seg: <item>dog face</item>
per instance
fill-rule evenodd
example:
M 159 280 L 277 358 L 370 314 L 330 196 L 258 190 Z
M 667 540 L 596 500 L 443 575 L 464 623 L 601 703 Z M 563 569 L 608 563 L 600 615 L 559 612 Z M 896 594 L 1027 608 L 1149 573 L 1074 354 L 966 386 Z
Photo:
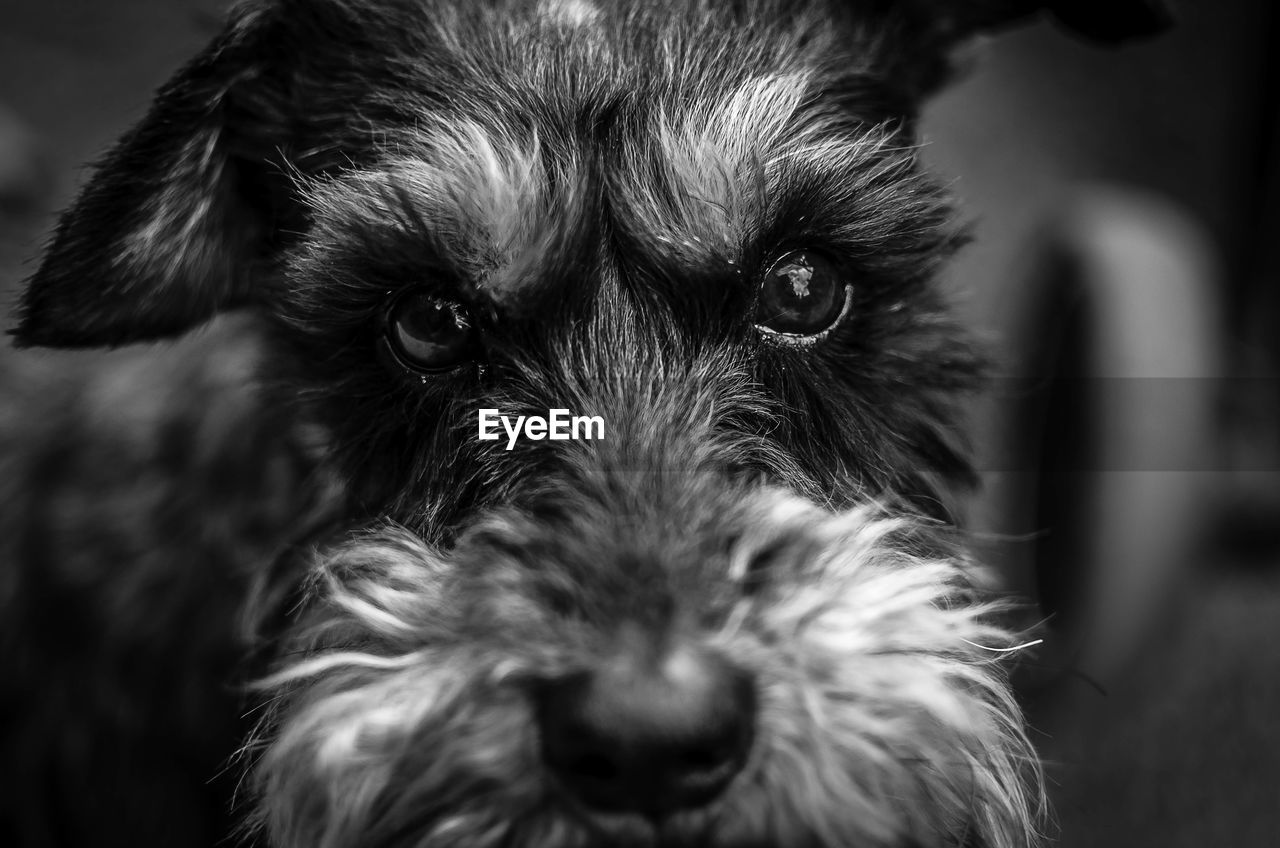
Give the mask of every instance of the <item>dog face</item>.
M 950 48 L 967 34 L 1027 10 L 1006 4 L 707 2 L 650 4 L 297 1 L 242 5 L 221 37 L 161 92 L 150 115 L 114 150 L 66 217 L 23 302 L 22 344 L 116 344 L 179 332 L 221 310 L 248 305 L 267 314 L 284 382 L 326 434 L 326 463 L 343 479 L 356 531 L 316 553 L 308 599 L 284 639 L 254 776 L 260 823 L 279 845 L 953 845 L 1021 846 L 1035 839 L 1034 761 L 995 659 L 1010 639 L 975 598 L 969 568 L 926 513 L 966 474 L 950 403 L 973 380 L 976 362 L 931 290 L 931 273 L 958 241 L 944 194 L 918 170 L 911 133 L 919 101 L 945 77 Z M 486 441 L 476 437 L 479 409 L 516 416 L 560 408 L 604 421 L 603 439 Z

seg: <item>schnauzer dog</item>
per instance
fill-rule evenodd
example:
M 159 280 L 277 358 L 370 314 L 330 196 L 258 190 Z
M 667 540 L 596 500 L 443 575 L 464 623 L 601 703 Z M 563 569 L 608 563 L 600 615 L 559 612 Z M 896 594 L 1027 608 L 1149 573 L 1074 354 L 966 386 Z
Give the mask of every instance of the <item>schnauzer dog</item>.
M 173 336 L 236 309 L 164 354 L 128 352 L 69 388 L 48 362 L 4 423 L 12 439 L 0 607 L 7 682 L 3 758 L 22 783 L 5 791 L 8 844 L 209 844 L 234 788 L 242 837 L 288 848 L 698 846 L 1015 848 L 1037 842 L 1042 798 L 1038 767 L 1003 665 L 1016 641 L 947 521 L 970 478 L 955 409 L 980 367 L 931 282 L 936 268 L 961 240 L 945 193 L 920 171 L 913 134 L 920 102 L 946 79 L 961 42 L 1043 7 L 1028 0 L 668 0 L 647 3 L 577 0 L 256 0 L 239 5 L 218 38 L 161 90 L 150 112 L 105 158 L 58 230 L 20 305 L 19 346 L 119 346 Z M 1139 2 L 1050 9 L 1075 28 L 1108 38 L 1149 26 L 1156 11 Z

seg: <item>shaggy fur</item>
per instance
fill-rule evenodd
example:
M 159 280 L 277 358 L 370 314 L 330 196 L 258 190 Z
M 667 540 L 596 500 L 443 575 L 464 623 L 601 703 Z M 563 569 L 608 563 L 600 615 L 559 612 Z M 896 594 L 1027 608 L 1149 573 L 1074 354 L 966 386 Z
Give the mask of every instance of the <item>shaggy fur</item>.
M 1040 776 L 1001 662 L 1013 642 L 943 517 L 969 477 L 953 402 L 976 382 L 978 362 L 932 288 L 932 272 L 960 242 L 945 194 L 919 170 L 912 133 L 920 100 L 945 78 L 952 48 L 975 32 L 1031 12 L 1034 2 L 889 0 L 448 3 L 429 0 L 256 0 L 239 5 L 221 36 L 160 92 L 150 114 L 115 147 L 63 220 L 20 305 L 19 345 L 120 345 L 178 334 L 219 313 L 247 306 L 261 318 L 38 400 L 54 428 L 5 423 L 20 439 L 10 461 L 6 567 L 0 576 L 5 679 L 57 700 L 56 710 L 5 699 L 4 766 L 45 771 L 39 786 L 5 793 L 0 832 L 19 844 L 207 844 L 222 835 L 216 761 L 243 774 L 244 837 L 290 848 L 365 846 L 1022 848 L 1038 839 Z M 741 680 L 749 693 L 730 709 L 753 740 L 729 781 L 695 804 L 602 810 L 578 794 L 549 756 L 552 694 L 575 679 L 622 680 L 645 663 L 684 681 L 683 697 Z M 795 250 L 820 258 L 844 299 L 839 319 L 809 335 L 772 332 L 755 313 L 772 263 Z M 451 304 L 472 328 L 467 356 L 444 370 L 414 370 L 390 348 L 393 306 L 414 292 Z M 606 420 L 606 438 L 587 442 L 519 441 L 512 451 L 475 438 L 477 409 L 520 415 L 560 408 Z M 1138 19 L 1100 12 L 1083 28 L 1120 36 Z M 186 805 L 217 811 L 195 828 L 165 818 Z M 48 617 L 83 607 L 83 631 Z M 95 797 L 110 785 L 121 825 Z M 107 702 L 73 697 L 81 683 Z
M 990 607 L 974 602 L 964 560 L 928 558 L 912 535 L 922 529 L 865 507 L 832 517 L 782 492 L 733 493 L 709 479 L 702 499 L 724 504 L 700 536 L 718 538 L 721 555 L 695 559 L 697 576 L 682 575 L 680 629 L 752 673 L 759 688 L 758 744 L 730 792 L 706 808 L 673 815 L 654 830 L 629 817 L 587 817 L 541 766 L 532 707 L 539 684 L 609 662 L 628 587 L 597 596 L 580 617 L 563 618 L 545 600 L 554 592 L 579 591 L 602 548 L 615 547 L 617 513 L 602 514 L 586 496 L 570 527 L 553 529 L 519 515 L 496 515 L 478 524 L 447 558 L 401 528 L 378 529 L 329 551 L 319 562 L 313 590 L 324 602 L 300 624 L 289 647 L 302 657 L 263 684 L 280 692 L 257 774 L 263 823 L 282 844 L 320 846 L 409 844 L 486 846 L 701 845 L 1026 845 L 1034 842 L 1035 790 L 1023 783 L 1034 762 L 997 663 L 1009 636 L 989 622 Z M 623 585 L 640 575 L 600 575 Z

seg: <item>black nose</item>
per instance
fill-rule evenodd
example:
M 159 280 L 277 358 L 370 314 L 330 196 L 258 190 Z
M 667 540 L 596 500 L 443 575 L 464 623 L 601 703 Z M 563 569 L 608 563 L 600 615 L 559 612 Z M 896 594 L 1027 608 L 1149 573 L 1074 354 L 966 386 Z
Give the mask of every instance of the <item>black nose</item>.
M 755 721 L 755 691 L 751 679 L 717 656 L 681 648 L 660 657 L 641 660 L 631 655 L 614 659 L 593 671 L 548 684 L 538 703 L 544 761 L 584 804 L 603 811 L 639 813 L 655 817 L 706 804 L 717 796 L 737 774 L 750 751 Z

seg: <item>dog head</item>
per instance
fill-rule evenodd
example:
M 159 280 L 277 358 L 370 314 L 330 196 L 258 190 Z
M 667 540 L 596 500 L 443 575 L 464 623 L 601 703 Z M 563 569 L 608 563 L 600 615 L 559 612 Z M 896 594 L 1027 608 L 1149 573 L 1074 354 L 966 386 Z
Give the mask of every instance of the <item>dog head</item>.
M 283 0 L 242 4 L 221 36 L 161 91 L 149 115 L 110 152 L 61 225 L 21 304 L 20 345 L 114 345 L 177 334 L 229 308 L 262 310 L 305 414 L 327 433 L 328 457 L 366 528 L 317 555 L 310 599 L 285 643 L 256 779 L 262 822 L 283 845 L 1024 845 L 1034 837 L 1031 755 L 993 652 L 1009 640 L 975 599 L 968 569 L 935 525 L 922 518 L 966 472 L 950 402 L 974 380 L 975 360 L 930 286 L 933 271 L 959 242 L 945 194 L 919 170 L 911 133 L 921 101 L 946 78 L 951 53 L 963 39 L 1037 11 L 1030 2 L 581 2 L 445 3 L 422 0 Z M 602 440 L 493 442 L 476 437 L 479 408 L 522 414 L 562 408 L 604 420 Z M 1124 36 L 1145 20 L 1124 2 L 1092 17 L 1056 12 L 1096 35 Z

